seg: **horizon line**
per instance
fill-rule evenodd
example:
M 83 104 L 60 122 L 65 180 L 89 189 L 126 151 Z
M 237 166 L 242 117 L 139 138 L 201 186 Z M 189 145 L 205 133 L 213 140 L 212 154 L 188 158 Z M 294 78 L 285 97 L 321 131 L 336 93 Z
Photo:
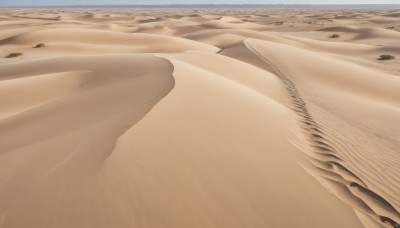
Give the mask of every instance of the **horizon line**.
M 196 7 L 197 6 L 201 7 L 208 6 L 266 6 L 348 6 L 400 6 L 400 3 L 378 3 L 348 4 L 344 3 L 332 4 L 333 3 L 327 4 L 313 4 L 309 3 L 291 4 L 282 3 L 278 4 L 216 4 L 210 3 L 208 4 L 99 4 L 101 5 L 93 4 L 83 4 L 61 5 L 14 5 L 0 6 L 0 8 L 12 8 L 17 7 L 15 8 L 27 7 L 31 8 L 40 7 L 114 7 L 122 7 L 126 6 L 135 7 L 171 7 L 178 6 L 188 7 L 192 6 Z

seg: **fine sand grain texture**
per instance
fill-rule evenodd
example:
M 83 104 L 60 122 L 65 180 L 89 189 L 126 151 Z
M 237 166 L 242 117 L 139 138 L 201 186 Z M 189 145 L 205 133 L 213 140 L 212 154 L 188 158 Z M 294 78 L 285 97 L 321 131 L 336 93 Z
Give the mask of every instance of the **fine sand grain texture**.
M 266 8 L 130 9 L 48 9 L 0 9 L 0 228 L 89 228 L 266 228 L 295 227 L 314 228 L 400 227 L 400 9 L 270 9 Z M 377 60 L 383 54 L 390 55 L 395 59 Z

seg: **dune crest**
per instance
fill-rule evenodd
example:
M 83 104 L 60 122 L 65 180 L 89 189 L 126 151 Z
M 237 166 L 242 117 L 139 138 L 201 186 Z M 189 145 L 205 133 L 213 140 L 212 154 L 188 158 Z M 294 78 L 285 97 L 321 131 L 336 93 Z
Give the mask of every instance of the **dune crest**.
M 0 9 L 0 86 L 0 228 L 36 227 L 133 227 L 137 228 L 164 227 L 182 228 L 305 227 L 400 227 L 400 117 L 400 51 L 398 19 L 399 10 L 393 9 L 354 10 L 338 9 L 135 9 Z M 376 60 L 382 54 L 393 55 L 395 59 L 383 61 Z

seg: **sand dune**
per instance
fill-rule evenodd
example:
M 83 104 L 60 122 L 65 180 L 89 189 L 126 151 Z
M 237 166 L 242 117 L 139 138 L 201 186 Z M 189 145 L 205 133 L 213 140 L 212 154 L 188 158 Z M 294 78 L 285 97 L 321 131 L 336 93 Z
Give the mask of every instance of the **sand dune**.
M 102 9 L 0 9 L 0 56 L 5 57 L 12 53 L 24 53 L 14 58 L 0 58 L 0 227 L 135 227 L 212 228 L 239 227 L 399 227 L 400 219 L 400 77 L 400 28 L 396 21 L 399 10 L 291 9 Z M 386 61 L 377 61 L 380 54 L 390 54 L 398 58 Z M 339 38 L 329 38 L 333 34 L 339 34 Z
M 34 31 L 13 36 L 9 38 L 1 40 L 0 44 L 9 44 L 32 45 L 39 43 L 47 43 L 51 44 L 56 43 L 80 43 L 89 44 L 124 45 L 143 46 L 143 49 L 146 48 L 151 52 L 161 51 L 162 52 L 177 52 L 187 50 L 193 50 L 216 51 L 219 49 L 205 44 L 204 44 L 185 39 L 166 36 L 145 34 L 141 33 L 134 34 L 130 34 L 80 29 L 51 29 L 47 30 Z M 142 52 L 146 52 L 144 49 Z
M 323 130 L 318 123 L 324 121 L 323 117 L 315 120 L 306 107 L 308 107 L 301 96 L 297 86 L 308 82 L 319 84 L 313 89 L 309 89 L 305 86 L 301 87 L 306 91 L 314 91 L 310 96 L 309 100 L 313 101 L 316 92 L 324 102 L 329 102 L 332 93 L 325 98 L 323 94 L 333 89 L 336 97 L 331 101 L 336 107 L 335 111 L 353 109 L 353 115 L 361 115 L 366 112 L 376 116 L 384 116 L 385 121 L 379 122 L 385 130 L 385 135 L 393 140 L 397 139 L 397 127 L 400 123 L 398 118 L 400 94 L 395 86 L 400 83 L 399 78 L 388 75 L 380 75 L 374 71 L 365 70 L 358 66 L 321 58 L 319 55 L 315 57 L 303 50 L 297 50 L 291 46 L 286 47 L 281 44 L 270 44 L 250 39 L 247 43 L 251 50 L 271 64 L 272 60 L 275 64 L 273 69 L 285 79 L 290 93 L 294 95 L 294 102 L 296 109 L 304 118 L 305 127 L 310 131 L 313 146 L 320 150 L 311 156 L 309 149 L 306 153 L 311 157 L 312 163 L 317 164 L 317 170 L 315 175 L 320 175 L 331 182 L 333 180 L 345 185 L 353 195 L 346 193 L 344 200 L 349 200 L 351 205 L 353 200 L 347 198 L 355 198 L 360 211 L 367 212 L 374 220 L 381 221 L 383 215 L 394 220 L 387 223 L 396 224 L 399 214 L 393 205 L 399 205 L 396 199 L 396 184 L 390 183 L 379 185 L 375 191 L 379 191 L 380 195 L 372 190 L 375 186 L 365 184 L 366 181 L 381 182 L 379 180 L 370 181 L 374 177 L 369 176 L 371 170 L 360 170 L 361 175 L 366 175 L 362 179 L 348 167 L 347 161 L 342 158 L 342 154 L 351 152 L 352 158 L 348 163 L 366 156 L 367 151 L 379 150 L 374 145 L 362 151 L 354 150 L 345 146 L 341 148 L 335 144 L 340 142 L 330 141 L 326 135 L 339 133 L 334 129 Z M 284 60 L 279 61 L 286 49 L 292 58 L 305 58 L 312 62 L 312 71 L 305 73 L 300 70 L 292 72 L 284 65 L 280 67 L 279 63 L 288 61 L 287 54 Z M 352 123 L 356 123 L 363 127 L 373 121 L 369 118 L 360 120 L 347 117 L 347 120 L 352 119 Z M 381 151 L 381 155 L 393 158 L 397 153 Z M 397 167 L 387 163 L 380 165 L 396 172 Z M 340 195 L 344 193 L 337 193 L 338 183 L 329 183 L 334 192 Z M 337 70 L 331 73 L 325 71 L 326 67 L 347 70 Z M 291 75 L 299 75 L 299 80 L 295 76 L 288 79 L 284 71 Z M 310 69 L 305 63 L 301 63 L 301 69 Z M 392 199 L 392 206 L 384 197 Z M 319 71 L 315 65 L 325 67 Z M 323 169 L 333 171 L 333 173 L 327 173 Z M 306 78 L 311 76 L 317 76 L 310 80 Z M 321 153 L 329 157 L 325 158 L 321 157 Z M 329 85 L 329 89 L 320 85 Z M 268 60 L 263 53 L 268 53 Z M 375 213 L 382 217 L 375 218 Z M 296 67 L 294 63 L 289 67 Z M 330 80 L 319 83 L 325 79 Z M 341 190 L 346 189 L 340 186 Z M 354 77 L 363 77 L 358 79 Z

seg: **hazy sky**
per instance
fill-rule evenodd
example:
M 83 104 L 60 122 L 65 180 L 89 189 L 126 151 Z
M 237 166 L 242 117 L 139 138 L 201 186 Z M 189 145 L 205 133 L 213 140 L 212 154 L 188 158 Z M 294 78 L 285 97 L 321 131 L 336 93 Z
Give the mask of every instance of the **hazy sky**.
M 250 0 L 0 0 L 0 6 L 29 6 L 52 5 L 114 5 L 123 4 L 127 5 L 154 4 L 400 4 L 400 0 L 317 0 Z

